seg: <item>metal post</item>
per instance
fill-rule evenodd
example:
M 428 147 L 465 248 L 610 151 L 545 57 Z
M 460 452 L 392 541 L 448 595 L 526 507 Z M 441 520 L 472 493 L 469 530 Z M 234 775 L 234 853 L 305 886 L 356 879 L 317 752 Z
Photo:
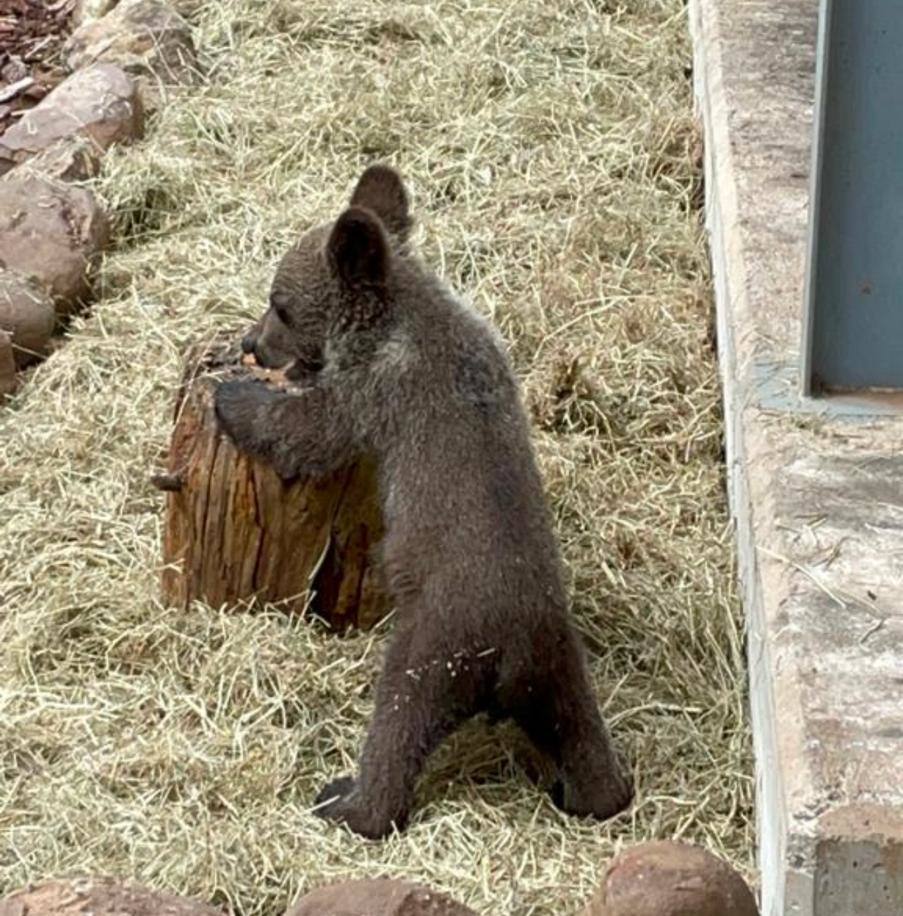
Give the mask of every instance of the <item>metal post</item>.
M 806 298 L 805 303 L 802 378 L 804 395 L 865 389 L 903 389 L 903 0 L 821 0 L 817 71 Z

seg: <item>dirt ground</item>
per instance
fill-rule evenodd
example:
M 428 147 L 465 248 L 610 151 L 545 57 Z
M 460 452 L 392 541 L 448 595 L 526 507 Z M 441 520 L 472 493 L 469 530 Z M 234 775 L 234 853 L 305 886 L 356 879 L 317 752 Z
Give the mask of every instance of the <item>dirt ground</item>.
M 0 890 L 47 875 L 86 872 L 127 875 L 142 883 L 232 904 L 240 914 L 278 914 L 299 891 L 342 876 L 394 875 L 433 883 L 484 913 L 550 916 L 579 910 L 613 852 L 640 839 L 674 837 L 698 841 L 750 872 L 753 851 L 752 776 L 743 645 L 723 481 L 721 416 L 715 359 L 708 341 L 710 282 L 700 215 L 700 165 L 689 78 L 690 52 L 683 0 L 444 0 L 399 4 L 385 0 L 194 0 L 180 4 L 193 21 L 209 84 L 171 94 L 140 145 L 111 154 L 96 188 L 112 210 L 117 241 L 103 268 L 101 302 L 72 323 L 68 345 L 30 373 L 17 400 L 0 415 Z M 569 572 L 575 617 L 591 649 L 594 687 L 637 779 L 637 803 L 624 815 L 602 826 L 562 816 L 529 778 L 538 765 L 514 729 L 477 722 L 439 752 L 420 788 L 420 806 L 406 834 L 369 844 L 312 816 L 311 801 L 325 780 L 354 766 L 388 629 L 337 639 L 302 621 L 202 607 L 179 613 L 158 601 L 162 496 L 148 483 L 168 442 L 171 405 L 187 347 L 222 326 L 240 328 L 263 309 L 274 263 L 303 227 L 336 214 L 365 163 L 391 161 L 408 177 L 419 223 L 414 242 L 429 262 L 503 331 L 534 422 L 535 441 Z

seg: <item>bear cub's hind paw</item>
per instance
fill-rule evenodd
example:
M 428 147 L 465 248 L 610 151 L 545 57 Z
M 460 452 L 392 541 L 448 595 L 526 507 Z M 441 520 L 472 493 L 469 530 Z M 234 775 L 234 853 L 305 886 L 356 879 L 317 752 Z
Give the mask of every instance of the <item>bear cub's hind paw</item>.
M 334 780 L 326 785 L 317 796 L 313 813 L 322 818 L 345 824 L 352 831 L 366 838 L 376 840 L 382 839 L 392 833 L 393 829 L 402 830 L 405 825 L 404 821 L 400 819 L 393 820 L 382 816 L 375 808 L 360 797 L 357 791 L 357 781 L 351 777 L 346 776 Z
M 565 813 L 579 817 L 592 817 L 597 820 L 604 821 L 614 817 L 627 809 L 633 800 L 634 790 L 630 779 L 618 773 L 591 787 L 577 787 L 568 783 L 564 780 L 558 780 L 551 788 L 550 793 L 553 803 Z

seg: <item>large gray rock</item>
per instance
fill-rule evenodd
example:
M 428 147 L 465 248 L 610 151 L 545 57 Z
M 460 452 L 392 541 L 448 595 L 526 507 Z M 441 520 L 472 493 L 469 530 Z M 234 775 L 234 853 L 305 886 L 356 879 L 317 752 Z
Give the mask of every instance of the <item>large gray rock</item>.
M 122 0 L 113 10 L 101 18 L 87 21 L 70 36 L 66 46 L 66 63 L 73 70 L 101 62 L 114 63 L 130 73 L 167 84 L 192 83 L 196 56 L 190 28 L 184 19 L 170 6 L 162 0 Z
M 51 151 L 63 141 L 83 141 L 101 152 L 114 143 L 139 137 L 143 130 L 143 111 L 135 83 L 123 70 L 111 64 L 100 64 L 82 70 L 66 79 L 0 137 L 0 174 L 39 153 Z M 83 163 L 87 173 L 96 168 L 97 159 Z M 69 177 L 83 177 L 77 174 Z
M 49 295 L 34 282 L 12 271 L 0 269 L 0 330 L 10 336 L 17 367 L 22 368 L 44 356 L 55 326 L 56 316 L 52 300 Z
M 0 268 L 13 271 L 36 282 L 50 297 L 58 314 L 67 314 L 90 296 L 92 276 L 109 235 L 108 221 L 92 193 L 86 189 L 73 187 L 39 177 L 29 177 L 19 180 L 0 181 Z
M 380 878 L 348 881 L 317 889 L 297 901 L 288 911 L 286 916 L 476 916 L 473 911 L 447 896 L 422 885 L 400 880 Z
M 583 916 L 758 916 L 758 909 L 752 894 L 742 877 L 731 867 L 703 849 L 687 844 L 672 842 L 652 842 L 633 847 L 612 860 L 596 895 Z
M 50 881 L 14 892 L 0 901 L 0 916 L 224 916 L 223 911 L 196 900 L 134 886 L 121 884 L 110 879 L 82 879 Z
M 16 371 L 11 336 L 4 331 L 0 330 L 0 402 L 15 391 L 16 384 Z M 0 916 L 4 915 L 0 908 Z

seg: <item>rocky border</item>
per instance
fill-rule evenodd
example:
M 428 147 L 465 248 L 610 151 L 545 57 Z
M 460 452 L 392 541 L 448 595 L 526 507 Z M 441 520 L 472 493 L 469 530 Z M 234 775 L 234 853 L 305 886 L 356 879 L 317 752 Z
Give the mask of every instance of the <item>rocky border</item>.
M 72 184 L 98 175 L 105 151 L 114 145 L 142 138 L 147 114 L 159 105 L 166 86 L 194 84 L 196 76 L 196 55 L 189 24 L 164 0 L 78 0 L 73 13 L 78 24 L 63 48 L 69 75 L 0 135 L 0 399 L 14 392 L 18 381 L 17 372 L 47 356 L 67 317 L 90 303 L 102 254 L 109 241 L 109 222 L 93 191 Z
M 729 916 L 759 916 L 755 899 L 741 876 L 729 865 L 698 846 L 672 841 L 639 844 L 621 853 L 608 864 L 598 890 L 580 916 Z M 53 880 L 26 887 L 0 899 L 0 916 L 230 916 L 225 912 L 197 899 L 177 896 L 110 879 L 84 877 L 67 880 Z M 343 881 L 313 889 L 287 908 L 286 916 L 476 916 L 475 912 L 447 895 L 425 885 L 405 880 L 378 877 Z

